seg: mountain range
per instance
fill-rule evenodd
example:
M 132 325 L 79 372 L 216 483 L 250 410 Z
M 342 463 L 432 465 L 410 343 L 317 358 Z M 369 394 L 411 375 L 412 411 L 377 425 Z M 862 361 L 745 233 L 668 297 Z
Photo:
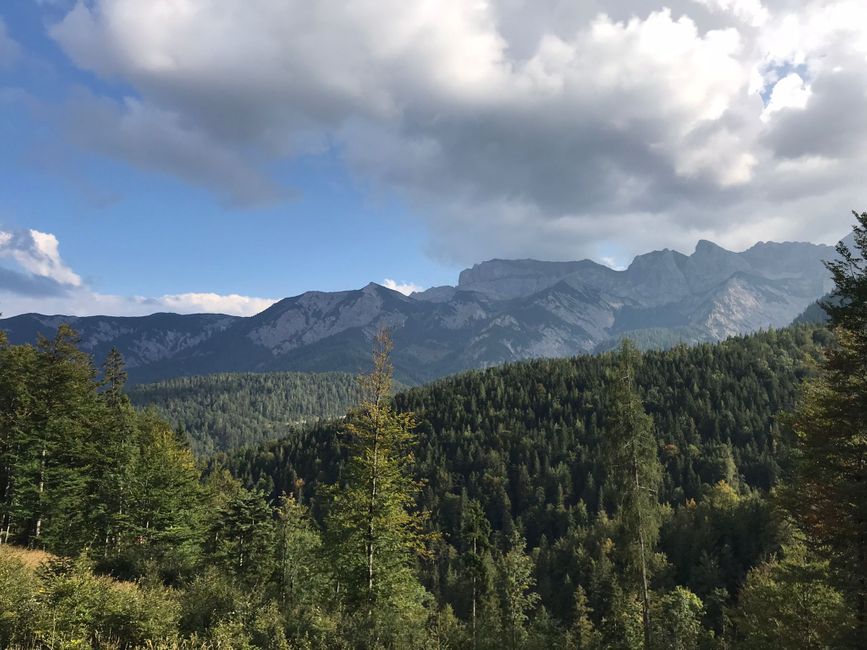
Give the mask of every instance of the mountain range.
M 373 283 L 356 290 L 333 292 L 312 291 L 280 301 L 253 317 L 206 314 L 184 315 L 161 313 L 141 317 L 75 316 L 26 314 L 0 320 L 12 343 L 33 342 L 39 334 L 51 337 L 61 323 L 68 322 L 81 334 L 81 347 L 100 361 L 114 345 L 124 354 L 132 383 L 189 375 L 241 371 L 363 371 L 368 365 L 372 335 L 383 326 L 393 331 L 395 376 L 405 383 L 419 383 L 458 371 L 535 357 L 560 357 L 603 350 L 627 336 L 643 347 L 665 347 L 675 343 L 716 340 L 765 328 L 785 326 L 831 288 L 830 276 L 821 262 L 836 255 L 832 246 L 804 243 L 760 243 L 742 252 L 732 252 L 703 239 L 690 256 L 667 249 L 637 256 L 626 270 L 615 270 L 592 261 L 556 262 L 493 259 L 462 271 L 457 285 L 436 287 L 407 296 Z

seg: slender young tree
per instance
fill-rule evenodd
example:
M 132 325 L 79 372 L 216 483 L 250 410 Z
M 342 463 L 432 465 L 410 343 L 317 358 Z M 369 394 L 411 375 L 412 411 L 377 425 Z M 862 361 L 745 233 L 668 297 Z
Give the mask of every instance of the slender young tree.
M 365 397 L 359 408 L 349 414 L 344 439 L 350 453 L 343 479 L 332 491 L 332 498 L 326 523 L 327 549 L 338 577 L 341 600 L 351 614 L 360 615 L 366 629 L 366 638 L 361 642 L 370 647 L 380 645 L 391 625 L 410 625 L 413 618 L 422 617 L 421 602 L 424 592 L 415 575 L 414 559 L 425 550 L 423 531 L 424 515 L 416 510 L 415 502 L 419 487 L 411 476 L 414 419 L 411 413 L 397 413 L 391 404 L 392 390 L 391 339 L 386 331 L 380 331 L 375 340 L 372 372 L 361 380 Z
M 658 537 L 660 525 L 660 512 L 658 490 L 663 474 L 652 429 L 652 419 L 645 411 L 635 386 L 634 371 L 641 357 L 630 341 L 624 341 L 618 354 L 618 362 L 609 382 L 612 404 L 602 450 L 608 474 L 619 496 L 619 515 L 629 547 L 628 561 L 637 577 L 642 607 L 642 614 L 645 648 L 652 647 L 652 631 L 650 610 L 649 561 Z
M 527 625 L 531 612 L 539 602 L 540 596 L 534 591 L 535 581 L 533 574 L 533 561 L 525 552 L 526 541 L 519 533 L 514 532 L 510 541 L 511 547 L 502 557 L 499 568 L 499 577 L 502 606 L 503 626 L 506 636 L 505 640 L 511 650 L 516 650 L 524 645 L 527 635 Z
M 466 502 L 466 506 L 462 512 L 461 531 L 461 540 L 464 546 L 464 551 L 461 556 L 462 561 L 470 582 L 471 599 L 470 624 L 472 647 L 476 649 L 478 641 L 477 631 L 478 610 L 480 590 L 484 587 L 486 567 L 484 554 L 488 551 L 491 528 L 480 503 L 476 499 L 471 499 Z
M 824 306 L 830 317 L 835 338 L 818 377 L 806 384 L 794 420 L 798 453 L 795 479 L 792 483 L 790 505 L 794 514 L 820 553 L 828 561 L 852 605 L 856 619 L 855 646 L 867 649 L 867 258 L 867 212 L 856 215 L 857 222 L 854 229 L 855 251 L 841 242 L 836 248 L 840 259 L 826 263 L 837 286 L 832 298 Z

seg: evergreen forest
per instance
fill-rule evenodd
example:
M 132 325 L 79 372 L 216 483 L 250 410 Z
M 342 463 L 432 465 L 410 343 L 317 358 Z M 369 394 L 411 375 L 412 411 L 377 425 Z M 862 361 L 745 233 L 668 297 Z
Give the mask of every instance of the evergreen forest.
M 336 419 L 342 417 L 361 396 L 356 378 L 351 374 L 334 372 L 320 373 L 279 372 L 275 373 L 217 373 L 209 375 L 176 378 L 156 383 L 133 386 L 127 393 L 135 407 L 154 407 L 166 420 L 186 433 L 196 457 L 205 457 L 213 453 L 290 436 L 297 428 L 322 419 Z

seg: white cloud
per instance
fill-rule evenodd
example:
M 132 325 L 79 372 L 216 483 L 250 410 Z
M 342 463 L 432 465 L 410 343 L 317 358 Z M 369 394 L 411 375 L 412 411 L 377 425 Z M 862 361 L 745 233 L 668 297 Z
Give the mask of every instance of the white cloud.
M 60 284 L 75 287 L 82 285 L 81 278 L 66 265 L 62 260 L 59 253 L 59 243 L 54 235 L 31 229 L 20 231 L 0 231 L 0 258 L 12 259 L 25 270 L 31 274 L 53 280 Z
M 245 316 L 249 316 L 257 314 L 271 306 L 276 301 L 272 299 L 250 297 L 236 294 L 222 295 L 214 293 L 185 293 L 173 295 L 165 295 L 157 299 L 157 302 L 165 306 L 167 310 L 182 313 L 200 312 L 207 313 L 222 313 Z
M 398 282 L 389 278 L 385 278 L 382 285 L 387 288 L 401 293 L 405 295 L 409 295 L 414 292 L 419 292 L 424 290 L 424 288 L 411 282 L 407 283 Z
M 797 73 L 790 73 L 774 84 L 769 100 L 761 116 L 762 121 L 768 121 L 773 113 L 790 108 L 801 109 L 805 108 L 811 93 L 811 89 Z
M 759 239 L 836 239 L 848 226 L 850 208 L 863 208 L 863 181 L 847 171 L 867 164 L 867 130 L 861 110 L 867 72 L 867 5 L 861 0 L 674 0 L 652 4 L 631 0 L 520 3 L 513 0 L 318 0 L 185 1 L 95 0 L 77 3 L 50 32 L 77 65 L 132 86 L 135 96 L 122 102 L 86 96 L 74 125 L 82 146 L 213 189 L 224 200 L 248 204 L 282 197 L 269 173 L 270 163 L 333 147 L 365 184 L 398 194 L 427 222 L 431 254 L 468 264 L 495 255 L 565 259 L 595 255 L 616 240 L 627 254 L 667 245 L 690 251 L 698 237 L 726 244 Z
M 194 126 L 186 123 L 176 112 L 161 109 L 129 97 L 120 105 L 110 99 L 99 99 L 81 90 L 64 110 L 67 123 L 74 140 L 84 147 L 119 158 L 144 169 L 174 175 L 192 184 L 213 189 L 225 202 L 252 205 L 272 202 L 287 194 L 266 177 L 256 171 L 248 159 L 232 150 L 218 145 Z
M 158 297 L 124 296 L 100 293 L 87 286 L 76 273 L 65 264 L 59 253 L 59 243 L 54 234 L 32 230 L 0 231 L 0 258 L 13 263 L 16 268 L 0 267 L 0 312 L 4 317 L 31 312 L 84 316 L 98 314 L 133 316 L 163 311 L 182 313 L 198 313 L 205 312 L 249 316 L 260 312 L 276 302 L 272 299 L 251 297 L 234 294 L 198 293 L 166 294 Z
M 58 296 L 30 296 L 8 291 L 0 279 L 0 312 L 4 318 L 23 313 L 57 314 L 83 316 L 94 315 L 139 316 L 162 312 L 186 314 L 201 313 L 220 313 L 241 316 L 252 316 L 269 307 L 276 300 L 235 295 L 203 294 L 187 294 L 165 295 L 156 298 L 137 296 L 124 296 L 98 293 L 85 288 L 80 288 Z

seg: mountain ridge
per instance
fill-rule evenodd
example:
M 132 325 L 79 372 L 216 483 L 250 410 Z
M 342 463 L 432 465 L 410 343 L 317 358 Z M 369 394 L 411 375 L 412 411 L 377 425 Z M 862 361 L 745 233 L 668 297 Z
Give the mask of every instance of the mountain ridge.
M 321 371 L 363 372 L 367 367 L 371 338 L 379 328 L 389 327 L 395 340 L 395 372 L 404 383 L 420 383 L 455 372 L 529 358 L 571 356 L 609 347 L 626 334 L 650 341 L 689 342 L 716 340 L 761 329 L 787 325 L 830 288 L 830 275 L 821 262 L 836 255 L 832 246 L 799 242 L 760 242 L 741 252 L 729 251 L 707 240 L 700 240 L 691 256 L 668 248 L 637 255 L 626 269 L 616 270 L 591 260 L 557 261 L 492 259 L 462 270 L 455 286 L 434 287 L 407 296 L 372 282 L 361 288 L 333 292 L 311 291 L 282 299 L 254 316 L 158 313 L 140 317 L 76 316 L 25 314 L 0 320 L 12 343 L 33 342 L 38 333 L 50 337 L 62 321 L 80 330 L 82 347 L 100 361 L 114 345 L 125 355 L 132 383 L 219 372 Z

